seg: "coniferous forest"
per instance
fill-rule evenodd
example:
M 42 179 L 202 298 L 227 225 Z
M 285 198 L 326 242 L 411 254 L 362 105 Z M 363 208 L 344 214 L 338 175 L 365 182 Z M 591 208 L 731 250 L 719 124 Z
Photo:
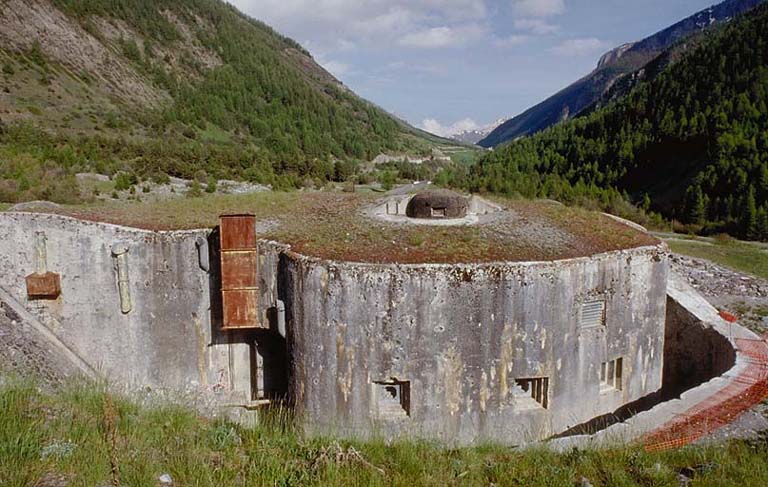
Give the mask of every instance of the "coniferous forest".
M 650 80 L 640 84 L 630 94 L 600 110 L 498 148 L 483 158 L 472 168 L 466 186 L 473 190 L 558 199 L 568 202 L 596 200 L 609 207 L 622 199 L 629 199 L 643 209 L 656 211 L 706 233 L 724 231 L 747 238 L 768 240 L 768 6 L 761 6 L 741 19 L 715 32 L 680 61 Z

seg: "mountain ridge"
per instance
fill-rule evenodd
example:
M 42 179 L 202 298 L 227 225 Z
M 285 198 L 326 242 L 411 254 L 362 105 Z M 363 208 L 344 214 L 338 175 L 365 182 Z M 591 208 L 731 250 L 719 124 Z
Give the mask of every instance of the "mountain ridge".
M 697 38 L 695 48 L 681 51 L 682 59 L 667 66 L 660 65 L 658 74 L 640 82 L 626 95 L 597 110 L 487 152 L 471 170 L 468 189 L 553 199 L 569 203 L 596 205 L 614 213 L 638 216 L 638 210 L 629 204 L 633 202 L 642 210 L 660 213 L 686 232 L 713 234 L 722 232 L 750 239 L 768 239 L 768 50 L 768 2 L 711 33 Z
M 0 158 L 23 153 L 30 157 L 24 178 L 16 171 L 0 171 L 0 183 L 15 200 L 44 196 L 48 178 L 41 177 L 50 160 L 65 181 L 77 170 L 113 175 L 122 170 L 140 179 L 159 175 L 194 178 L 244 179 L 281 188 L 299 187 L 307 180 L 325 181 L 349 177 L 358 161 L 369 161 L 382 152 L 426 155 L 436 146 L 458 144 L 417 129 L 356 94 L 319 65 L 304 47 L 220 0 L 6 0 L 0 3 L 0 127 Z M 50 157 L 49 151 L 68 153 Z
M 760 4 L 764 0 L 728 0 L 702 10 L 637 42 L 624 44 L 607 52 L 601 57 L 595 70 L 541 102 L 510 119 L 478 143 L 484 147 L 492 147 L 523 136 L 530 135 L 576 115 L 585 108 L 596 102 L 619 77 L 640 69 L 676 42 L 693 34 L 717 24 L 728 22 L 734 16 L 749 10 Z

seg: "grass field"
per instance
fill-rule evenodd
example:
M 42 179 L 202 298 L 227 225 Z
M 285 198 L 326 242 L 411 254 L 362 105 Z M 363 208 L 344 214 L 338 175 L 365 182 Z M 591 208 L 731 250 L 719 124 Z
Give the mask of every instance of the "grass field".
M 98 486 L 104 485 L 157 486 L 160 475 L 169 474 L 176 486 L 364 486 L 565 486 L 584 485 L 582 478 L 597 486 L 677 486 L 680 471 L 693 479 L 693 485 L 718 486 L 747 486 L 768 485 L 768 442 L 764 439 L 705 447 L 689 447 L 665 453 L 648 453 L 634 445 L 606 450 L 572 450 L 560 455 L 542 447 L 522 450 L 491 445 L 471 448 L 443 448 L 427 442 L 405 441 L 388 444 L 383 441 L 355 442 L 307 438 L 298 433 L 284 415 L 274 415 L 255 428 L 244 428 L 223 420 L 205 420 L 183 406 L 169 403 L 146 407 L 125 398 L 106 393 L 104 388 L 82 384 L 68 386 L 58 392 L 43 392 L 33 381 L 12 379 L 0 384 L 0 486 L 13 487 L 37 485 Z
M 670 238 L 668 233 L 662 236 L 674 252 L 693 257 L 706 259 L 726 267 L 763 278 L 768 280 L 768 247 L 763 244 L 752 242 L 745 242 L 727 238 L 701 238 L 678 236 Z

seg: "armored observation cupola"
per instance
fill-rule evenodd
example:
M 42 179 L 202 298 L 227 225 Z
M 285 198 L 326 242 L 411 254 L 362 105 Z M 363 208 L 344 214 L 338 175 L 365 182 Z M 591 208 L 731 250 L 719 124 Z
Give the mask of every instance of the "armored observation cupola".
M 409 218 L 426 219 L 454 219 L 467 217 L 469 202 L 467 198 L 457 193 L 447 190 L 429 190 L 417 194 L 411 198 L 406 207 L 406 214 Z

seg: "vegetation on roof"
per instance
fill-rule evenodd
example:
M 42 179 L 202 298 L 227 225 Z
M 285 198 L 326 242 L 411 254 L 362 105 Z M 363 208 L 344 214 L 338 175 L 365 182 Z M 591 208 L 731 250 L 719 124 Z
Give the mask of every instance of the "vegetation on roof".
M 364 215 L 364 210 L 378 201 L 379 196 L 369 193 L 317 192 L 263 192 L 247 195 L 210 195 L 152 203 L 105 203 L 90 205 L 64 206 L 57 212 L 80 218 L 156 230 L 211 228 L 218 224 L 218 215 L 228 213 L 254 213 L 260 223 L 260 236 L 290 244 L 294 250 L 303 254 L 336 260 L 383 263 L 444 263 L 545 260 L 569 258 L 657 243 L 656 239 L 600 213 L 561 205 L 555 202 L 499 199 L 505 210 L 489 216 L 488 221 L 475 225 L 453 226 L 435 226 L 385 222 Z

